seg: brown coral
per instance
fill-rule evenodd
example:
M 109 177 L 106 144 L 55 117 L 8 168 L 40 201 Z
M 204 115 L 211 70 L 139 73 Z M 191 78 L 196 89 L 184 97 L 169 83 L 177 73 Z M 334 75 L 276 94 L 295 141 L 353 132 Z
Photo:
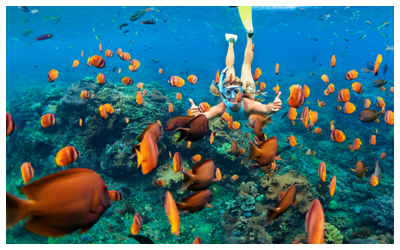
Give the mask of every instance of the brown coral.
M 263 188 L 267 188 L 266 196 L 267 200 L 278 200 L 279 193 L 287 190 L 291 185 L 295 185 L 297 191 L 296 198 L 299 199 L 298 208 L 302 214 L 306 213 L 310 206 L 313 199 L 309 189 L 310 185 L 307 180 L 307 178 L 303 175 L 298 175 L 298 172 L 294 170 L 290 170 L 286 175 L 280 175 L 276 172 L 271 172 L 271 176 L 267 175 L 263 177 L 260 181 Z
M 236 190 L 240 193 L 242 190 L 244 194 L 245 193 L 246 193 L 250 195 L 254 198 L 256 198 L 259 194 L 254 182 L 246 182 L 248 183 L 242 182 L 238 189 Z

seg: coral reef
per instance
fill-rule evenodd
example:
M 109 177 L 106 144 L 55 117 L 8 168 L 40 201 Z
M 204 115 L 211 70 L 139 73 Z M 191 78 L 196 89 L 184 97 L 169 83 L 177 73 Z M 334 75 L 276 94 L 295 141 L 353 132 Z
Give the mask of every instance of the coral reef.
M 335 244 L 342 244 L 343 240 L 343 237 L 338 229 L 329 223 L 326 222 L 325 225 L 325 238 L 324 242 L 326 243 Z
M 373 199 L 369 199 L 367 202 L 367 205 L 363 207 L 361 211 L 367 215 L 369 219 L 370 219 L 375 222 L 379 222 L 377 224 L 382 227 L 385 227 L 394 231 L 394 195 L 391 197 L 384 195 L 385 196 L 380 196 Z
M 298 172 L 294 170 L 290 170 L 286 175 L 280 175 L 276 172 L 271 172 L 271 175 L 265 175 L 261 180 L 261 186 L 267 189 L 265 196 L 267 200 L 278 200 L 279 193 L 287 190 L 290 186 L 295 185 L 297 191 L 296 198 L 299 199 L 299 203 L 298 208 L 301 213 L 306 213 L 310 206 L 313 199 L 313 197 L 310 192 L 310 185 L 304 175 L 298 175 Z

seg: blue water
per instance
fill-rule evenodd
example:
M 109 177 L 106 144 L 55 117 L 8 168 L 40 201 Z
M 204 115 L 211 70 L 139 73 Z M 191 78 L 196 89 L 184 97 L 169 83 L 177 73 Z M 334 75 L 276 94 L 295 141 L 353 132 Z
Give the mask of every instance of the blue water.
M 96 77 L 98 73 L 104 73 L 109 83 L 122 87 L 121 77 L 130 76 L 135 84 L 129 87 L 135 88 L 138 82 L 149 83 L 153 81 L 165 87 L 168 92 L 181 92 L 184 106 L 182 113 L 174 113 L 173 116 L 184 115 L 190 106 L 187 98 L 192 98 L 196 104 L 206 101 L 213 107 L 218 102 L 209 92 L 209 87 L 217 71 L 224 68 L 228 44 L 225 39 L 225 33 L 238 34 L 238 39 L 234 46 L 236 75 L 240 76 L 246 42 L 246 35 L 237 8 L 219 7 L 155 7 L 160 11 L 150 11 L 138 20 L 130 23 L 129 16 L 145 7 L 29 7 L 29 9 L 39 9 L 39 13 L 31 14 L 25 13 L 15 7 L 6 7 L 6 68 L 7 112 L 19 112 L 13 101 L 28 97 L 21 96 L 22 90 L 33 88 L 33 95 L 40 95 L 51 88 L 66 91 L 70 85 L 88 76 Z M 252 39 L 255 45 L 252 72 L 258 67 L 262 69 L 261 81 L 266 83 L 268 95 L 263 104 L 274 101 L 275 95 L 272 89 L 278 82 L 281 90 L 282 110 L 274 116 L 274 124 L 270 124 L 264 131 L 268 137 L 277 136 L 281 146 L 287 137 L 293 133 L 298 139 L 298 144 L 304 144 L 302 151 L 291 151 L 286 158 L 293 154 L 304 156 L 307 149 L 312 147 L 319 139 L 333 143 L 329 138 L 329 122 L 335 119 L 337 128 L 341 129 L 349 139 L 334 148 L 338 152 L 328 152 L 332 155 L 325 160 L 324 152 L 317 152 L 318 160 L 334 164 L 333 155 L 343 152 L 349 160 L 366 159 L 370 168 L 366 178 L 373 173 L 375 162 L 382 152 L 387 152 L 387 158 L 381 167 L 387 178 L 375 188 L 380 189 L 382 195 L 393 193 L 393 169 L 394 145 L 393 137 L 388 136 L 394 128 L 384 123 L 382 115 L 379 123 L 364 124 L 357 120 L 358 114 L 363 108 L 363 99 L 370 98 L 372 109 L 379 110 L 375 107 L 377 95 L 386 101 L 386 110 L 394 110 L 394 94 L 388 91 L 394 84 L 394 54 L 384 48 L 394 44 L 394 39 L 383 36 L 380 32 L 394 36 L 394 7 L 337 7 L 304 7 L 305 12 L 298 7 L 253 7 L 253 24 L 255 33 Z M 288 110 L 289 87 L 299 83 L 308 85 L 312 92 L 305 105 L 319 112 L 321 122 L 316 124 L 324 130 L 324 134 L 320 139 L 313 134 L 312 140 L 307 142 L 311 134 L 298 124 L 296 129 L 285 120 L 280 120 L 281 114 Z M 349 115 L 334 110 L 335 105 L 342 105 L 335 100 L 338 91 L 343 88 L 350 88 L 351 102 L 357 106 L 357 111 Z M 103 70 L 86 66 L 87 57 L 94 55 L 103 55 L 108 48 L 114 52 L 114 57 L 106 58 L 106 66 Z M 186 79 L 191 73 L 198 77 L 198 85 L 192 85 L 187 81 L 183 87 L 178 89 L 167 84 L 170 77 L 176 75 Z M 130 53 L 131 57 L 140 61 L 141 65 L 137 72 L 128 71 L 129 63 L 118 58 L 115 52 L 118 48 Z M 379 53 L 383 56 L 378 77 L 361 72 L 368 62 L 374 62 Z M 349 153 L 347 147 L 357 136 L 362 137 L 364 153 Z M 316 173 L 306 169 L 318 167 L 303 161 L 294 163 L 296 170 L 308 177 Z M 322 74 L 327 74 L 336 89 L 334 94 L 327 97 L 322 93 L 327 86 L 320 78 Z M 240 169 L 240 164 L 234 172 L 228 164 L 220 166 L 222 173 L 249 175 L 247 170 Z M 59 76 L 52 88 L 47 81 L 47 73 L 52 69 L 59 70 Z M 385 92 L 372 86 L 372 82 L 377 79 L 389 80 Z M 352 174 L 349 169 L 354 168 L 353 161 L 349 166 L 339 165 L 329 176 L 341 171 L 346 172 L 347 178 Z M 19 168 L 15 167 L 13 175 L 7 175 L 7 191 L 19 175 Z M 358 95 L 351 88 L 353 81 L 363 83 L 365 93 Z M 356 80 L 345 81 L 345 73 L 351 70 L 357 70 L 359 74 Z M 367 139 L 378 130 L 377 145 L 371 149 Z M 362 237 L 352 235 L 343 229 L 346 243 Z M 23 235 L 28 232 L 7 233 L 7 243 L 19 242 L 11 238 L 18 234 Z M 53 34 L 51 39 L 35 42 L 34 38 L 45 34 Z M 333 72 L 329 63 L 332 55 L 336 55 L 336 66 Z M 378 226 L 370 228 L 372 232 L 363 239 L 377 235 Z M 382 30 L 374 30 L 386 20 L 390 25 Z M 23 120 L 37 123 L 37 113 Z M 7 148 L 14 147 L 15 136 L 7 140 Z M 317 99 L 325 101 L 327 106 L 320 109 L 317 105 Z M 163 213 L 163 209 L 158 200 L 151 205 L 159 208 L 158 212 Z M 6 164 L 20 166 L 20 162 L 11 162 L 8 154 Z M 153 19 L 156 23 L 152 25 L 141 24 L 140 22 Z M 81 64 L 73 70 L 72 63 L 77 58 Z M 226 239 L 214 237 L 216 243 L 227 243 Z M 371 191 L 367 198 L 379 196 L 378 191 Z M 61 20 L 56 24 L 54 20 L 45 20 L 50 15 Z M 189 237 L 179 243 L 191 243 L 195 237 Z M 386 63 L 390 69 L 383 77 L 383 67 Z M 203 159 L 220 157 L 214 149 L 213 154 Z M 275 65 L 280 63 L 279 74 L 275 76 Z M 320 16 L 329 14 L 328 20 L 317 20 Z M 23 32 L 34 30 L 28 37 L 22 37 Z M 365 221 L 360 224 L 354 223 L 353 228 L 365 226 Z M 18 127 L 29 127 L 29 123 L 21 125 L 15 120 Z M 231 184 L 236 190 L 242 181 Z M 383 226 L 383 233 L 394 233 Z M 282 239 L 274 239 L 274 243 L 285 243 Z M 39 171 L 41 177 L 47 175 L 45 170 Z M 176 243 L 169 234 L 168 243 Z M 119 30 L 117 25 L 130 24 Z M 225 203 L 218 208 L 223 214 Z M 164 69 L 164 74 L 157 73 L 159 68 Z M 103 47 L 103 52 L 99 52 L 99 42 Z M 297 227 L 305 229 L 302 221 Z M 344 184 L 341 188 L 347 187 L 352 188 L 350 184 Z M 219 221 L 219 212 L 213 215 Z M 191 152 L 187 162 L 196 152 Z M 257 180 L 250 177 L 245 182 Z M 233 190 L 230 199 L 236 196 Z M 95 39 L 97 34 L 103 41 Z M 241 129 L 248 131 L 242 123 Z M 110 70 L 117 66 L 116 72 Z M 123 131 L 114 131 L 119 135 Z M 365 39 L 358 41 L 365 34 Z M 311 60 L 316 54 L 316 61 Z M 152 59 L 159 59 L 157 64 Z M 121 74 L 116 73 L 121 67 Z M 75 243 L 86 243 L 82 240 Z M 152 182 L 148 176 L 148 184 Z M 355 216 L 349 212 L 348 216 Z

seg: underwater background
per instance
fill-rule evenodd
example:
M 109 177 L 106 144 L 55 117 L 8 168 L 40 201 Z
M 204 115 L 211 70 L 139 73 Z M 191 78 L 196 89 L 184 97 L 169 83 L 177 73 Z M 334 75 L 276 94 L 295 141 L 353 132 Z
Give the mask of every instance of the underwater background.
M 147 7 L 27 7 L 39 10 L 36 14 L 23 12 L 17 6 L 7 6 L 6 11 L 6 67 L 6 107 L 18 128 L 7 138 L 6 191 L 24 198 L 18 187 L 23 185 L 20 166 L 29 161 L 35 170 L 33 181 L 62 169 L 54 164 L 54 157 L 61 148 L 72 145 L 81 153 L 79 160 L 63 168 L 89 168 L 101 175 L 110 190 L 118 190 L 124 198 L 113 204 L 87 233 L 76 233 L 57 238 L 39 236 L 24 229 L 22 221 L 6 232 L 6 243 L 108 243 L 133 244 L 138 242 L 128 237 L 133 217 L 137 212 L 143 219 L 143 233 L 157 243 L 191 243 L 198 236 L 206 243 L 292 243 L 295 238 L 306 244 L 305 215 L 312 199 L 318 198 L 325 210 L 325 243 L 394 243 L 394 126 L 386 124 L 381 115 L 380 122 L 362 123 L 357 118 L 360 111 L 364 109 L 363 99 L 371 99 L 371 109 L 380 110 L 376 107 L 377 97 L 385 99 L 385 110 L 394 111 L 394 94 L 388 90 L 394 86 L 394 53 L 385 48 L 394 44 L 394 7 L 253 7 L 254 53 L 252 72 L 258 67 L 263 71 L 259 81 L 266 83 L 265 104 L 273 101 L 276 95 L 272 89 L 278 83 L 281 90 L 282 108 L 263 131 L 269 137 L 276 136 L 280 146 L 285 146 L 290 135 L 297 139 L 296 147 L 280 155 L 285 161 L 277 161 L 278 170 L 265 175 L 260 169 L 249 170 L 250 162 L 240 163 L 248 157 L 250 139 L 244 134 L 251 131 L 242 120 L 240 129 L 232 131 L 218 119 L 209 123 L 216 140 L 211 145 L 208 136 L 187 148 L 186 141 L 176 142 L 178 132 L 165 131 L 159 146 L 162 150 L 155 170 L 145 176 L 136 166 L 136 159 L 129 159 L 136 137 L 150 124 L 158 120 L 162 123 L 173 117 L 187 114 L 190 97 L 197 104 L 207 101 L 212 107 L 219 102 L 208 90 L 217 71 L 224 68 L 228 45 L 224 33 L 239 35 L 234 47 L 237 76 L 241 69 L 247 37 L 236 7 L 156 7 L 136 21 L 128 20 L 134 13 Z M 180 152 L 185 169 L 193 167 L 192 157 L 198 153 L 205 159 L 212 159 L 223 175 L 223 180 L 212 183 L 213 206 L 196 213 L 180 215 L 180 236 L 171 235 L 169 222 L 163 206 L 165 193 L 169 189 L 175 201 L 190 195 L 190 191 L 180 191 L 182 176 L 174 173 L 169 153 Z M 288 110 L 289 87 L 295 84 L 307 84 L 311 91 L 306 106 L 320 114 L 316 126 L 324 131 L 320 135 L 309 131 L 297 120 L 293 126 L 282 114 Z M 282 186 L 294 184 L 301 186 L 301 202 L 271 224 L 264 227 L 267 208 L 276 205 L 279 191 L 271 189 L 272 178 Z M 350 88 L 351 102 L 356 105 L 356 112 L 349 114 L 335 110 L 337 90 Z M 103 54 L 108 48 L 115 53 L 112 58 L 105 57 L 107 66 L 102 69 L 86 66 L 86 57 Z M 119 59 L 115 52 L 119 47 L 141 63 L 136 72 L 128 70 L 129 62 Z M 358 94 L 351 89 L 351 82 L 344 79 L 349 70 L 359 71 L 356 81 L 363 85 L 365 92 Z M 330 122 L 335 120 L 335 128 L 343 131 L 347 137 L 343 143 L 334 143 L 330 137 Z M 360 71 L 374 61 L 379 53 L 383 58 L 378 76 Z M 378 160 L 383 175 L 377 186 L 372 186 L 368 180 Z M 39 122 L 45 113 L 53 113 L 58 121 L 53 127 L 43 128 Z M 351 170 L 360 159 L 369 169 L 364 178 L 358 178 Z M 104 120 L 99 113 L 99 105 L 110 103 L 116 111 Z M 335 93 L 329 96 L 323 94 L 327 86 L 320 78 L 324 73 L 335 86 Z M 237 159 L 229 150 L 234 139 L 246 152 Z M 172 87 L 167 81 L 174 75 L 182 77 L 187 83 L 181 88 Z M 148 92 L 141 106 L 136 103 L 139 81 Z M 321 182 L 318 175 L 318 166 L 322 160 L 327 166 L 327 182 Z M 335 174 L 337 180 L 335 196 L 329 196 L 329 182 Z M 47 82 L 47 75 L 52 68 L 58 70 L 59 77 L 52 83 Z M 355 138 L 361 138 L 362 145 L 358 151 L 348 150 Z M 383 91 L 372 84 L 377 78 L 388 81 Z M 97 73 L 103 73 L 108 80 L 103 86 L 96 83 Z M 84 90 L 89 90 L 94 97 L 83 101 L 79 95 Z M 191 73 L 197 76 L 199 82 L 193 86 L 186 80 Z M 133 85 L 125 86 L 120 79 L 125 76 L 133 78 Z M 33 39 L 51 33 L 53 38 L 41 41 Z M 160 179 L 166 182 L 164 186 L 154 187 L 153 182 Z M 336 66 L 333 71 L 329 59 L 336 54 Z M 376 135 L 376 146 L 369 143 L 370 135 Z M 390 24 L 386 27 L 376 30 L 385 20 Z M 154 25 L 141 24 L 146 20 L 154 20 Z M 73 60 L 80 60 L 79 66 L 72 68 Z M 274 72 L 277 61 L 280 66 L 278 76 Z M 317 100 L 326 102 L 326 107 L 319 107 Z M 175 98 L 177 91 L 183 95 L 181 101 Z M 170 101 L 174 107 L 173 114 L 168 111 Z M 236 182 L 229 179 L 234 175 L 238 175 Z M 316 154 L 306 155 L 309 148 Z M 383 76 L 384 64 L 389 67 Z M 104 51 L 98 51 L 100 42 Z M 386 158 L 379 159 L 384 151 Z M 122 23 L 129 24 L 119 29 Z

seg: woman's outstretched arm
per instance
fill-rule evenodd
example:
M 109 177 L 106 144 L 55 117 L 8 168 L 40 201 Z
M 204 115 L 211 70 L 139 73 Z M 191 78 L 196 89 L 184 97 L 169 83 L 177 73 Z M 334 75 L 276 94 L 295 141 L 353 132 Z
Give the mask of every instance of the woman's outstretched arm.
M 198 107 L 199 106 L 196 106 L 191 98 L 189 98 L 189 100 L 191 103 L 191 110 L 194 116 L 196 116 L 200 114 L 205 114 L 206 116 L 209 120 L 215 117 L 220 116 L 226 111 L 226 107 L 224 103 L 221 103 L 215 106 L 211 107 L 209 111 L 207 112 L 201 113 Z
M 256 113 L 273 114 L 277 113 L 281 108 L 282 106 L 282 102 L 280 99 L 281 92 L 279 92 L 275 99 L 272 103 L 266 105 L 256 101 L 253 102 L 251 110 L 252 110 L 252 113 Z

